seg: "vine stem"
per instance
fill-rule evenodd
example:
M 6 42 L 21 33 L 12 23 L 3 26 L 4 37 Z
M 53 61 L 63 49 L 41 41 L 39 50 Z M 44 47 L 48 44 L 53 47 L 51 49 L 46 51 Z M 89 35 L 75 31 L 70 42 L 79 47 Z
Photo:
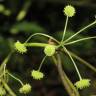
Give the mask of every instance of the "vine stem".
M 40 33 L 37 33 L 30 35 L 26 41 L 24 42 L 26 43 L 34 36 L 39 35 L 44 36 L 53 40 L 57 43 L 59 43 L 59 41 L 54 38 L 53 37 L 46 34 Z
M 81 75 L 79 71 L 75 62 L 67 49 L 63 46 L 62 46 L 64 50 L 68 55 L 73 63 L 78 75 L 80 80 L 82 79 Z
M 11 51 L 1 64 L 0 67 L 0 71 L 2 74 L 1 70 L 2 71 L 5 65 L 5 63 L 6 65 L 9 60 L 11 56 L 14 51 Z
M 61 42 L 63 41 L 66 33 L 66 30 L 68 22 L 68 17 L 67 15 L 66 20 L 64 30 Z
M 88 25 L 83 28 L 77 32 L 73 35 L 69 37 L 69 38 L 64 41 L 64 43 L 67 42 L 72 39 L 72 38 L 76 36 L 82 32 L 95 24 L 96 24 L 96 19 L 95 21 Z
M 95 72 L 96 72 L 96 68 L 90 64 L 86 61 L 81 58 L 72 52 L 69 51 L 72 56 L 81 62 L 82 62 L 82 64 L 86 65 L 88 67 Z M 58 44 L 62 44 L 60 42 L 51 36 L 50 36 L 46 34 L 40 33 L 37 33 L 33 34 L 30 36 L 29 37 L 25 42 L 26 43 L 34 36 L 39 35 L 47 37 L 52 39 L 58 43 Z M 95 20 L 92 24 L 87 25 L 87 28 L 86 29 L 95 24 L 96 22 Z M 84 32 L 85 29 L 86 28 L 82 29 Z M 77 31 L 79 32 L 81 31 Z M 79 34 L 80 33 L 78 33 L 78 34 Z M 74 33 L 74 35 L 75 35 L 75 34 Z M 73 38 L 73 37 L 72 36 L 72 38 Z M 65 41 L 66 41 L 66 40 L 65 39 Z M 69 41 L 69 40 L 68 39 L 68 41 Z M 45 46 L 45 45 L 44 44 L 44 46 Z
M 86 61 L 74 53 L 70 51 L 67 49 L 70 53 L 72 56 L 73 57 L 79 61 L 79 63 L 80 61 L 82 65 L 83 64 L 89 68 L 93 71 L 96 72 L 96 68 Z M 63 45 L 59 42 L 59 41 L 57 41 L 59 45 L 60 44 L 62 45 L 58 46 L 59 47 Z M 66 53 L 64 50 L 60 50 L 62 51 Z
M 38 69 L 39 72 L 47 56 L 45 56 L 42 60 L 40 65 Z
M 30 47 L 30 46 L 35 47 L 45 47 L 50 44 L 42 43 L 24 43 L 25 46 Z
M 96 72 L 96 68 L 86 61 L 78 56 L 74 53 L 70 51 L 69 51 L 72 57 L 73 57 L 79 61 L 80 62 L 82 62 L 81 65 L 82 63 L 95 72 Z M 68 50 L 68 49 L 67 48 L 67 50 Z
M 22 81 L 16 77 L 12 75 L 12 74 L 7 71 L 6 73 L 14 79 L 18 81 L 22 86 L 24 85 Z
M 65 45 L 69 45 L 80 42 L 82 41 L 91 39 L 96 38 L 96 36 L 92 36 L 94 37 L 88 37 L 76 40 L 66 43 L 63 44 Z
M 17 96 L 11 89 L 4 80 L 1 80 L 2 83 L 5 88 L 11 96 Z
M 69 79 L 66 74 L 62 68 L 61 59 L 60 60 L 60 55 L 58 53 L 57 58 L 57 60 L 53 55 L 52 58 L 58 70 L 60 76 L 63 84 L 65 88 L 69 95 L 70 96 L 80 96 L 79 93 L 72 83 Z
M 67 49 L 70 53 L 72 57 L 79 61 L 79 63 L 80 61 L 82 65 L 83 64 L 89 68 L 93 71 L 96 72 L 96 68 L 86 61 L 74 53 L 70 51 Z M 63 51 L 65 53 L 67 53 L 63 50 L 65 49 L 60 50 Z

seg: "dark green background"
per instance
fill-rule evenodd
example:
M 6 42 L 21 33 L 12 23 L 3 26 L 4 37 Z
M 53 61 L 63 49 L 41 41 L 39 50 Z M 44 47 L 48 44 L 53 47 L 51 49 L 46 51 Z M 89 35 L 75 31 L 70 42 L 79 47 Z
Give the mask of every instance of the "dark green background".
M 61 40 L 63 32 L 66 17 L 64 16 L 63 9 L 67 4 L 73 4 L 76 9 L 76 15 L 73 17 L 69 19 L 66 35 L 66 38 L 73 34 L 86 25 L 94 21 L 95 20 L 96 8 L 96 0 L 2 0 L 1 2 L 0 0 L 0 4 L 3 4 L 6 8 L 7 9 L 11 11 L 11 14 L 8 16 L 3 13 L 0 13 L 0 61 L 1 63 L 4 59 L 10 52 L 13 47 L 14 41 L 15 43 L 18 39 L 19 40 L 23 43 L 31 34 L 39 32 L 51 35 L 59 40 Z M 30 75 L 31 70 L 34 69 L 38 69 L 38 67 L 43 57 L 44 57 L 43 48 L 29 48 L 28 52 L 25 54 L 20 54 L 15 52 L 10 59 L 7 65 L 7 67 L 10 71 L 11 72 L 18 77 L 21 78 L 22 81 L 31 83 L 32 87 L 32 92 L 27 96 L 68 96 L 62 84 L 56 68 L 55 65 L 54 65 L 52 61 L 51 63 L 49 58 L 45 61 L 43 66 L 41 70 L 42 70 L 43 73 L 44 71 L 45 77 L 43 80 L 39 81 L 33 80 L 33 79 Z M 83 58 L 94 66 L 96 66 L 96 40 L 94 39 L 95 40 L 90 40 L 82 42 L 72 45 L 68 46 L 68 48 L 78 55 Z M 79 92 L 83 95 L 80 96 L 89 96 L 95 94 L 96 94 L 96 74 L 91 70 L 79 62 L 77 62 L 77 64 L 80 69 L 81 75 L 85 77 L 85 78 L 89 78 L 88 77 L 92 79 L 92 83 L 91 87 Z M 64 68 L 66 72 L 66 73 L 72 81 L 73 83 L 77 81 L 79 79 L 78 78 L 73 65 L 69 58 L 63 55 L 62 56 L 62 61 L 64 64 Z M 83 32 L 79 35 L 75 39 L 81 38 L 87 36 L 95 36 L 96 34 L 96 25 Z M 16 81 L 10 78 L 10 80 L 9 84 L 14 91 L 19 95 L 17 96 L 21 96 L 22 95 L 17 93 L 19 92 L 14 90 L 16 89 L 17 91 L 20 86 Z M 17 21 L 16 18 L 19 13 L 22 9 L 26 9 L 27 13 L 24 19 L 20 21 Z M 37 36 L 30 40 L 33 42 L 47 42 L 46 38 L 39 36 Z M 29 4 L 28 8 L 25 6 L 28 2 Z M 16 31 L 12 30 L 15 29 Z

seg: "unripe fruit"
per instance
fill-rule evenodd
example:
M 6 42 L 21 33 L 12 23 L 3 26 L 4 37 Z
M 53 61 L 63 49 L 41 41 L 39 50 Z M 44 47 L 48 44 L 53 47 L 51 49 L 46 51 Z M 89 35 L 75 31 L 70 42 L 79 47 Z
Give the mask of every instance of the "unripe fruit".
M 70 17 L 74 16 L 76 12 L 75 13 L 75 8 L 73 6 L 69 5 L 67 5 L 64 9 L 64 14 L 69 17 Z
M 50 56 L 54 55 L 55 51 L 56 51 L 56 47 L 53 45 L 47 45 L 44 50 L 44 54 L 45 52 L 46 56 Z

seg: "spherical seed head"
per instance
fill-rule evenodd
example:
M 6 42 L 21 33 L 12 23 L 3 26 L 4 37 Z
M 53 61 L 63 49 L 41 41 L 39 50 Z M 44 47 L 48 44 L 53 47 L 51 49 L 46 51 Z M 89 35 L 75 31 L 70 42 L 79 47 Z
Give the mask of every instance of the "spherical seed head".
M 56 51 L 56 47 L 53 45 L 47 45 L 44 50 L 44 54 L 45 52 L 46 56 L 50 56 L 54 55 L 55 51 Z
M 3 95 L 5 96 L 6 94 L 6 92 L 4 88 L 2 87 L 0 87 L 0 96 L 4 96 Z
M 30 92 L 32 87 L 31 88 L 30 84 L 26 84 L 22 86 L 19 90 L 20 93 L 26 94 Z
M 13 45 L 15 45 L 15 49 L 20 53 L 22 53 L 22 54 L 27 52 L 27 48 L 24 46 L 25 45 L 18 41 Z
M 74 16 L 76 12 L 75 13 L 75 8 L 73 6 L 69 5 L 67 5 L 64 9 L 64 14 L 69 17 L 70 17 Z
M 45 75 L 41 72 L 37 70 L 33 70 L 31 73 L 31 75 L 34 79 L 39 80 L 43 78 L 44 76 Z
M 83 79 L 81 80 L 76 82 L 75 85 L 78 89 L 83 89 L 90 86 L 90 79 Z

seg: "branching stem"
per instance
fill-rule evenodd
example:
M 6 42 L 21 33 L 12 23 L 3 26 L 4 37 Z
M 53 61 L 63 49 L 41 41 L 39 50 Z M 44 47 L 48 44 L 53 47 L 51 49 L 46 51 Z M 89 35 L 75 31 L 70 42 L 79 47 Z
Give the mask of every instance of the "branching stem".
M 7 84 L 4 80 L 1 80 L 4 87 L 8 92 L 11 96 L 17 96 Z
M 63 44 L 65 45 L 69 45 L 80 42 L 86 40 L 92 39 L 96 38 L 96 36 L 92 36 L 94 37 L 88 37 L 76 40 L 66 43 Z
M 68 55 L 72 61 L 76 70 L 80 80 L 82 79 L 81 75 L 79 71 L 75 62 L 67 49 L 63 46 L 62 46 L 64 50 Z
M 62 68 L 61 59 L 60 60 L 60 55 L 58 53 L 57 58 L 57 59 L 53 56 L 52 58 L 58 70 L 60 77 L 65 88 L 69 95 L 70 96 L 80 96 L 79 93 L 72 83 L 69 79 L 66 74 Z
M 81 29 L 73 35 L 69 37 L 69 38 L 64 41 L 64 43 L 67 42 L 79 34 L 87 29 L 95 24 L 96 24 L 96 20 L 93 22 Z

